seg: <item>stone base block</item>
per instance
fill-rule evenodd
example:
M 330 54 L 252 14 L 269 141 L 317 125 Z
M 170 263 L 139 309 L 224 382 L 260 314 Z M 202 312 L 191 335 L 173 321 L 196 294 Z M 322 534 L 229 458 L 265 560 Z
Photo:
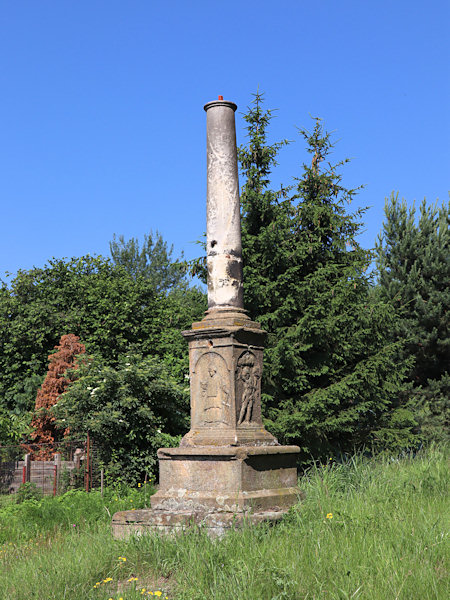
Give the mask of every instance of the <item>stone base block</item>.
M 205 527 L 212 536 L 221 535 L 228 529 L 267 520 L 275 521 L 281 518 L 293 504 L 299 500 L 300 492 L 297 486 L 296 460 L 299 448 L 295 446 L 271 446 L 225 447 L 185 447 L 160 449 L 158 453 L 160 468 L 160 486 L 156 494 L 151 497 L 151 509 L 118 512 L 113 516 L 113 534 L 120 539 L 133 533 L 182 531 L 194 525 Z
M 289 488 L 296 488 L 297 482 L 296 460 L 299 452 L 298 446 L 278 446 L 192 447 L 164 448 L 158 450 L 160 473 L 160 490 L 151 498 L 151 506 L 155 509 L 166 509 L 166 499 L 171 498 L 178 503 L 178 508 L 192 508 L 192 502 L 197 496 L 201 505 L 199 493 L 203 498 L 226 497 L 243 508 L 245 494 L 256 492 L 253 496 L 254 500 L 259 495 L 266 496 L 269 491 L 276 498 L 283 497 L 284 493 L 277 492 Z M 221 509 L 221 504 L 218 500 L 214 505 L 217 509 Z M 190 502 L 188 506 L 183 506 L 184 499 Z M 200 505 L 199 509 L 204 510 L 205 506 Z M 208 508 L 212 505 L 208 502 Z
M 180 534 L 196 527 L 205 528 L 210 537 L 221 537 L 228 531 L 232 529 L 240 529 L 248 525 L 254 525 L 264 522 L 278 522 L 287 511 L 261 511 L 254 513 L 241 512 L 237 513 L 223 512 L 175 511 L 164 511 L 148 509 L 125 511 L 116 513 L 113 517 L 112 526 L 113 536 L 117 539 L 127 539 L 134 535 L 142 535 L 154 533 L 166 535 Z
M 215 492 L 197 492 L 183 489 L 175 490 L 159 491 L 150 499 L 153 510 L 172 512 L 182 511 L 205 512 L 215 511 L 232 513 L 253 512 L 264 510 L 277 511 L 285 510 L 297 502 L 299 495 L 299 488 L 283 488 L 249 491 L 241 491 L 233 493 Z

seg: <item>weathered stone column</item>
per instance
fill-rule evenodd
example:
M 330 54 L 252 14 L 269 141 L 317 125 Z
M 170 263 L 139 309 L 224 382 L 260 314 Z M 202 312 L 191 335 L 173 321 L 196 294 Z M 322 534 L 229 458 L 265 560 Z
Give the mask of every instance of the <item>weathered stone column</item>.
M 126 537 L 132 532 L 143 532 L 157 529 L 165 532 L 181 530 L 193 523 L 207 527 L 211 535 L 221 535 L 227 528 L 240 526 L 244 523 L 279 519 L 298 498 L 296 460 L 299 450 L 298 446 L 283 446 L 264 428 L 261 412 L 261 384 L 265 333 L 259 324 L 250 319 L 243 307 L 243 287 L 239 192 L 235 124 L 236 104 L 220 99 L 205 105 L 207 116 L 207 233 L 208 309 L 203 319 L 192 324 L 192 330 L 181 332 L 189 344 L 191 412 L 191 429 L 183 438 L 178 448 L 163 448 L 158 450 L 160 473 L 159 489 L 151 499 L 151 510 L 123 511 L 113 516 L 113 530 L 116 537 Z
M 191 429 L 183 438 L 180 446 L 267 445 L 278 445 L 277 440 L 263 428 L 260 397 L 264 339 L 266 335 L 258 323 L 251 321 L 243 307 L 243 280 L 239 190 L 235 118 L 236 104 L 220 99 L 204 105 L 207 116 L 207 256 L 208 278 L 208 310 L 203 321 L 192 324 L 192 330 L 184 331 L 183 336 L 189 341 L 191 395 Z
M 208 306 L 210 310 L 225 308 L 243 309 L 243 288 L 239 190 L 235 122 L 234 113 L 237 107 L 233 102 L 224 101 L 220 96 L 219 100 L 207 103 L 204 107 L 207 114 L 207 257 L 208 279 Z

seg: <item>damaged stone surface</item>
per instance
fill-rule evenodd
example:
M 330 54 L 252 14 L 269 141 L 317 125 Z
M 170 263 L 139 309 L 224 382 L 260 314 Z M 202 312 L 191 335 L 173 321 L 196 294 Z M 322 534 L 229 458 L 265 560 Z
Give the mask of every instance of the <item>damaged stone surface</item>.
M 183 332 L 183 336 L 189 341 L 189 351 L 191 398 L 191 430 L 182 438 L 181 446 L 262 445 L 278 445 L 277 439 L 264 429 L 261 412 L 261 381 L 263 362 L 263 345 L 265 334 L 257 323 L 251 321 L 245 313 L 240 314 L 233 311 L 214 311 L 212 319 L 209 313 L 202 322 L 193 324 L 192 330 Z
M 235 111 L 237 107 L 234 103 L 220 100 L 207 103 L 204 108 L 207 114 L 207 258 L 208 280 L 208 308 L 232 307 L 243 308 L 242 248 L 241 243 L 240 208 L 235 123 Z
M 113 517 L 113 534 L 120 539 L 134 533 L 157 531 L 165 533 L 178 532 L 192 526 L 204 526 L 212 536 L 222 535 L 227 529 L 265 521 L 278 521 L 298 499 L 296 461 L 299 451 L 298 446 L 281 446 L 273 435 L 264 429 L 261 412 L 261 384 L 265 333 L 259 324 L 251 320 L 243 306 L 243 288 L 239 193 L 234 114 L 237 106 L 221 99 L 204 105 L 207 115 L 207 231 L 208 309 L 202 321 L 193 323 L 191 330 L 182 332 L 189 345 L 191 411 L 191 427 L 182 440 L 179 448 L 165 448 L 158 451 L 160 474 L 159 490 L 151 499 L 151 509 L 118 512 Z
M 155 511 L 142 509 L 144 510 L 124 511 L 115 514 L 113 518 L 113 534 L 118 539 L 127 539 L 131 536 L 155 533 L 165 535 L 180 534 L 192 528 L 205 528 L 210 537 L 221 537 L 231 529 L 240 529 L 246 526 L 256 525 L 263 522 L 278 522 L 284 515 L 286 511 L 261 511 L 257 513 L 237 513 L 231 512 L 225 513 L 198 511 Z
M 300 492 L 297 485 L 296 457 L 299 449 L 295 446 L 259 447 L 172 448 L 158 450 L 160 466 L 160 489 L 151 499 L 151 510 L 123 511 L 115 514 L 113 520 L 114 536 L 122 538 L 130 535 L 157 531 L 164 534 L 182 531 L 194 526 L 205 527 L 211 536 L 222 536 L 229 528 L 237 528 L 267 520 L 274 521 L 281 519 L 289 507 L 299 500 Z

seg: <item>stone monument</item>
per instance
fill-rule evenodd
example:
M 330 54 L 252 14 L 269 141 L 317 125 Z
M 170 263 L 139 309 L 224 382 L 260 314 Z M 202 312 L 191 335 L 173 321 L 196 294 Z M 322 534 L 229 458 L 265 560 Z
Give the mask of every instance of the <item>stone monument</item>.
M 192 524 L 206 526 L 211 535 L 221 535 L 228 528 L 261 521 L 279 519 L 298 498 L 296 460 L 299 450 L 298 446 L 282 446 L 263 426 L 261 412 L 261 377 L 265 333 L 258 324 L 250 319 L 243 307 L 243 281 L 239 191 L 235 123 L 236 104 L 219 99 L 204 106 L 207 116 L 207 237 L 208 309 L 202 321 L 193 323 L 192 329 L 183 333 L 189 344 L 191 407 L 191 429 L 183 438 L 178 448 L 165 448 L 158 450 L 160 473 L 159 489 L 151 498 L 151 509 L 117 512 L 113 518 L 113 532 L 116 537 L 124 537 L 133 532 L 182 530 Z

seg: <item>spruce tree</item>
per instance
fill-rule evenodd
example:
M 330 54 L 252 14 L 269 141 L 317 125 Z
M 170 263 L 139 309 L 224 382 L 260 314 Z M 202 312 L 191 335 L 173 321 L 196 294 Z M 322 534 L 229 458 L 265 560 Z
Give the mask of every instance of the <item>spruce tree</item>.
M 421 203 L 417 220 L 415 205 L 409 208 L 405 200 L 399 200 L 398 194 L 392 194 L 385 206 L 385 219 L 377 246 L 377 262 L 380 297 L 392 303 L 400 318 L 391 332 L 391 339 L 403 342 L 401 357 L 412 357 L 414 362 L 409 374 L 414 390 L 413 398 L 424 439 L 441 439 L 447 437 L 450 418 L 450 338 L 449 334 L 450 314 L 450 203 L 430 207 L 425 200 Z
M 246 116 L 249 143 L 238 151 L 244 183 L 241 195 L 245 297 L 245 306 L 268 332 L 263 381 L 263 398 L 268 427 L 284 442 L 300 444 L 304 456 L 324 457 L 330 452 L 349 451 L 365 443 L 385 448 L 411 444 L 413 419 L 404 402 L 406 364 L 395 363 L 396 351 L 395 343 L 386 343 L 386 329 L 393 317 L 389 305 L 373 297 L 368 269 L 372 255 L 360 246 L 356 238 L 361 231 L 363 210 L 350 214 L 345 210 L 357 191 L 343 186 L 340 171 L 347 159 L 334 165 L 327 161 L 333 145 L 329 134 L 325 133 L 320 120 L 316 118 L 312 132 L 300 130 L 311 156 L 311 163 L 303 165 L 301 176 L 294 180 L 294 186 L 275 192 L 270 189 L 270 175 L 280 149 L 286 142 L 268 145 L 266 131 L 273 114 L 262 109 L 262 96 L 258 93 Z

